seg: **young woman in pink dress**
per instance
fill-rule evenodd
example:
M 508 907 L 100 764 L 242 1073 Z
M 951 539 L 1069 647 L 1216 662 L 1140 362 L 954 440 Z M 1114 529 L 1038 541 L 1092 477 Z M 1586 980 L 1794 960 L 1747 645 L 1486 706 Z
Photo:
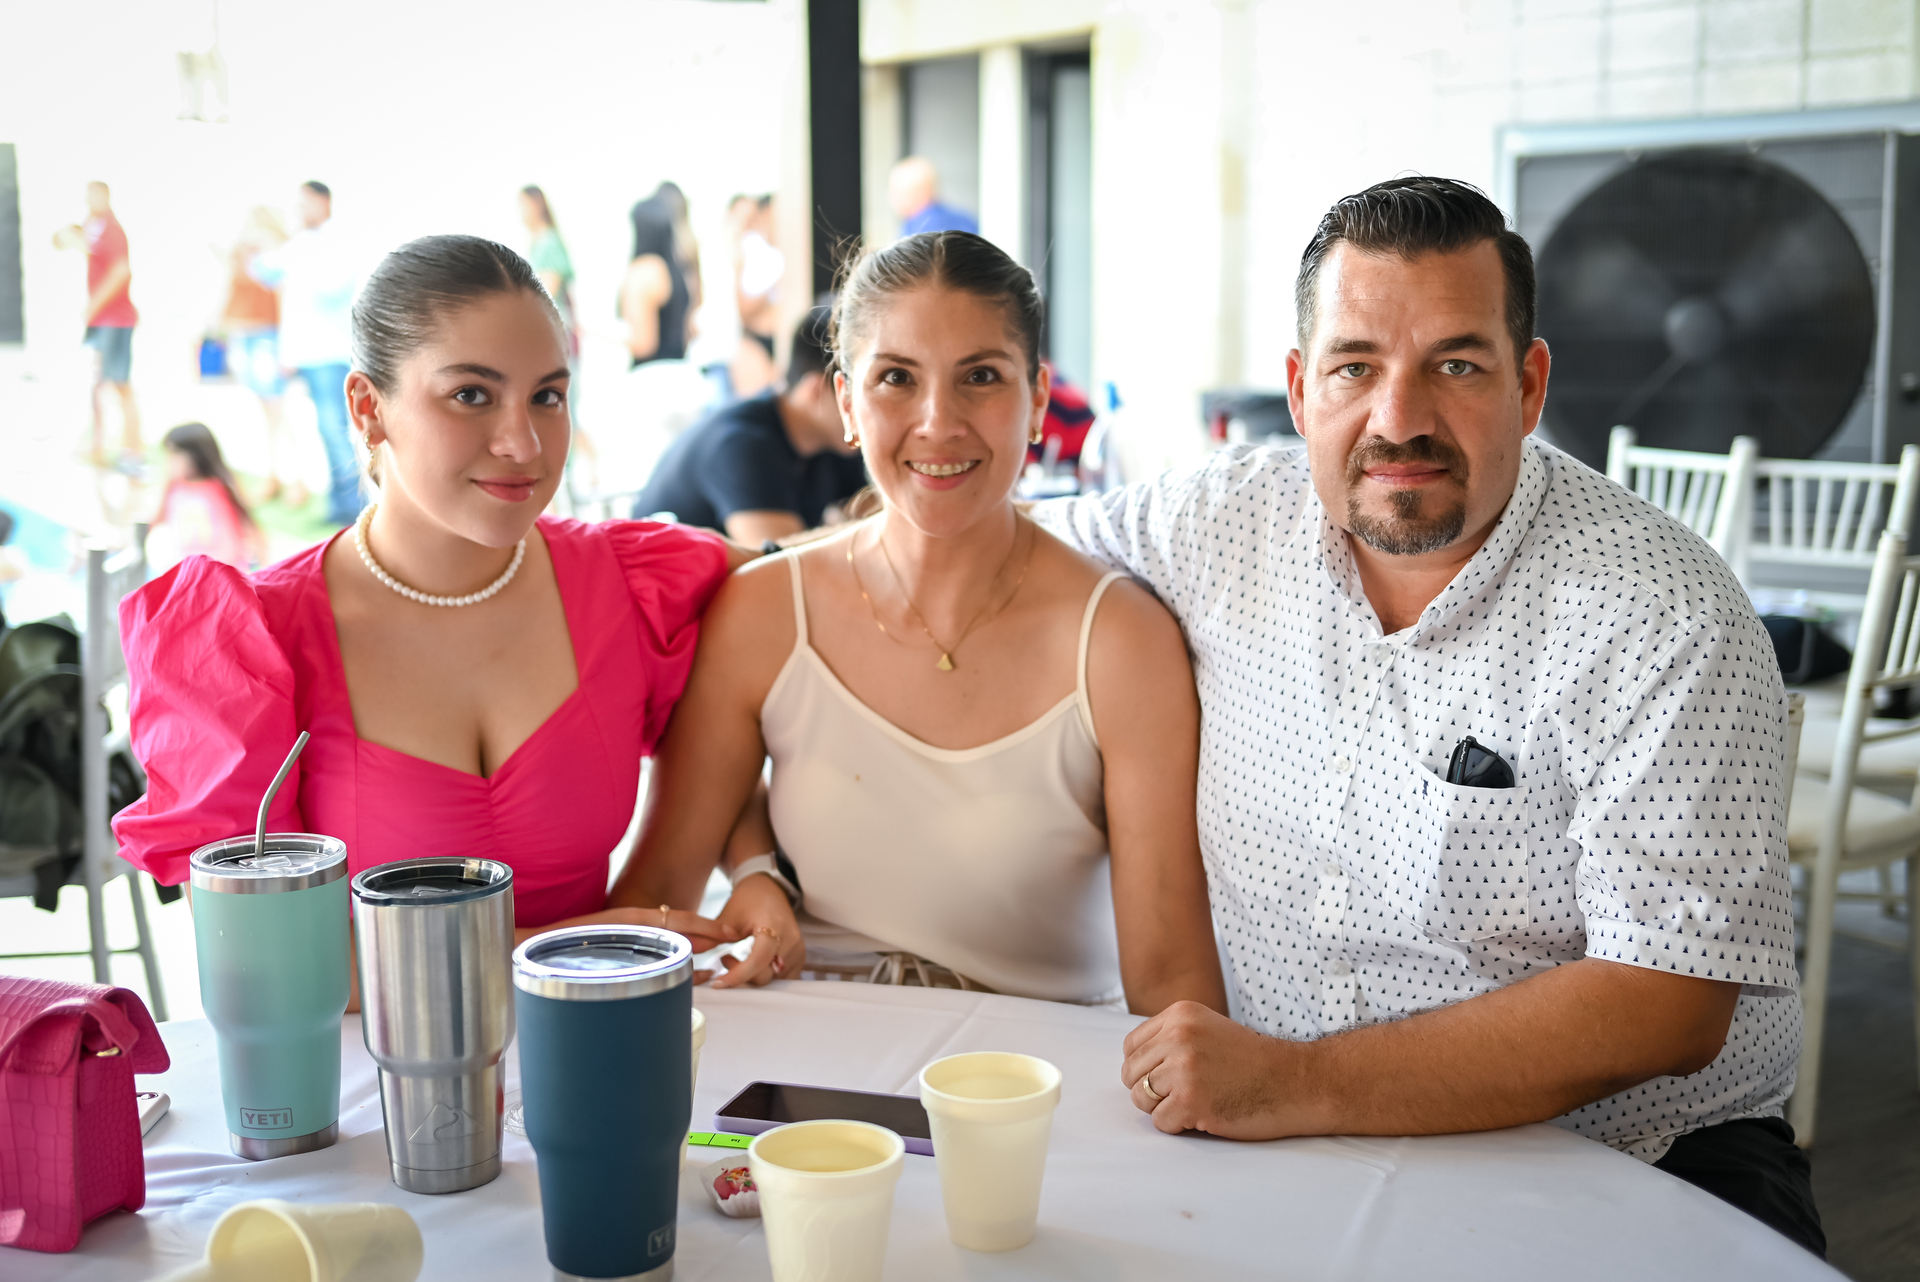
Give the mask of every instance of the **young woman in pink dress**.
M 690 673 L 701 613 L 731 566 L 728 544 L 682 527 L 625 521 L 594 525 L 540 516 L 561 481 L 570 435 L 566 336 L 552 302 L 517 253 L 473 236 L 432 236 L 390 253 L 354 304 L 355 363 L 344 389 L 353 423 L 371 453 L 381 495 L 350 531 L 252 576 L 194 556 L 128 598 L 122 609 L 134 747 L 150 776 L 149 792 L 113 822 L 124 856 L 169 885 L 187 879 L 189 854 L 204 843 L 251 831 L 260 797 L 301 730 L 313 737 L 270 812 L 268 830 L 324 833 L 344 840 L 352 871 L 407 857 L 478 853 L 513 867 L 518 938 L 561 926 L 608 922 L 666 925 L 705 943 L 742 938 L 756 923 L 713 921 L 634 900 L 630 875 L 608 892 L 609 860 L 633 812 L 642 757 L 651 752 Z

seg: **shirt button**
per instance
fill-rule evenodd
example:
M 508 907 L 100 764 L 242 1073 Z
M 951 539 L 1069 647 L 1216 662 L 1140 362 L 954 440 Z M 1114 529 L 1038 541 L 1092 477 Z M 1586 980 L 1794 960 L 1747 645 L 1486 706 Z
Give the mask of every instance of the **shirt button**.
M 1330 862 L 1323 865 L 1321 871 L 1322 875 L 1329 878 L 1337 877 L 1341 875 L 1341 867 L 1336 863 Z
M 1337 773 L 1345 774 L 1351 773 L 1354 767 L 1352 760 L 1345 756 L 1335 756 L 1330 763 L 1333 770 Z
M 1330 976 L 1337 978 L 1345 978 L 1351 974 L 1351 966 L 1346 960 L 1332 960 L 1326 968 Z

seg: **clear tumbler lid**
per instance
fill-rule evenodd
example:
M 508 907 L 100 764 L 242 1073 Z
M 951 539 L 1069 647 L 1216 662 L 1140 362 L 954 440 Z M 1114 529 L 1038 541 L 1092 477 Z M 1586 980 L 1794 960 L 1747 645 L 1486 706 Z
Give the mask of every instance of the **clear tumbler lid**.
M 646 926 L 600 925 L 568 928 L 533 937 L 518 947 L 513 954 L 515 987 L 534 995 L 559 1000 L 586 1001 L 616 1000 L 653 994 L 691 981 L 691 942 L 677 933 Z
M 318 834 L 270 833 L 265 837 L 263 854 L 256 854 L 254 836 L 235 837 L 201 847 L 190 856 L 191 883 L 195 890 L 219 893 L 280 893 L 328 884 L 347 875 L 346 846 L 339 839 Z
M 351 888 L 355 901 L 372 906 L 403 905 L 434 906 L 457 904 L 501 893 L 511 888 L 513 872 L 505 863 L 487 859 L 439 857 L 397 861 L 361 871 L 352 879 Z

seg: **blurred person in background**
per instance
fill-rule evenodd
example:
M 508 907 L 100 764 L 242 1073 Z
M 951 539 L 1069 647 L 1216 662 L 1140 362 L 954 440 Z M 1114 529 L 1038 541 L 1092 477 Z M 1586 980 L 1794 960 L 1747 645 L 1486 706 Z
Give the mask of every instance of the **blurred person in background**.
M 633 368 L 654 361 L 682 359 L 685 355 L 691 295 L 676 243 L 672 217 L 666 206 L 655 197 L 638 202 L 630 212 L 634 246 L 619 294 L 619 315 L 626 325 L 626 345 Z
M 573 421 L 573 456 L 591 465 L 596 457 L 592 440 L 580 425 L 578 379 L 579 375 L 580 333 L 572 292 L 575 272 L 546 195 L 541 187 L 529 184 L 520 190 L 519 201 L 522 221 L 530 236 L 528 260 L 538 278 L 558 308 L 567 335 L 569 363 L 576 377 L 569 398 Z
M 256 254 L 249 269 L 255 280 L 280 292 L 279 359 L 302 379 L 314 404 L 319 435 L 328 461 L 330 478 L 327 520 L 338 525 L 350 525 L 363 507 L 358 463 L 349 437 L 344 389 L 351 354 L 351 310 L 357 281 L 348 250 L 332 221 L 331 191 L 324 183 L 309 180 L 298 189 L 295 206 L 302 229 L 281 247 Z
M 673 230 L 675 256 L 689 292 L 689 316 L 698 312 L 704 300 L 698 242 L 691 225 L 689 203 L 684 191 L 671 180 L 661 182 L 649 199 L 666 212 Z M 689 337 L 694 332 L 689 319 Z
M 1045 364 L 1051 375 L 1050 397 L 1045 416 L 1041 441 L 1029 447 L 1029 462 L 1042 462 L 1051 450 L 1055 464 L 1071 464 L 1079 458 L 1096 416 L 1084 393 L 1061 377 L 1052 364 Z
M 86 186 L 87 220 L 59 229 L 52 241 L 57 249 L 83 249 L 88 259 L 84 343 L 95 352 L 95 377 L 91 392 L 90 460 L 95 467 L 115 466 L 133 476 L 141 473 L 144 455 L 137 404 L 130 379 L 131 339 L 139 316 L 130 298 L 131 269 L 127 236 L 111 209 L 108 185 L 95 180 Z M 103 397 L 110 391 L 118 398 L 122 420 L 122 445 L 118 459 L 109 459 L 103 441 Z
M 978 235 L 978 220 L 967 211 L 942 203 L 939 199 L 939 176 L 936 168 L 930 160 L 920 156 L 908 156 L 895 163 L 889 175 L 888 194 L 892 211 L 901 223 L 901 235 L 905 237 L 924 232 L 943 231 L 962 231 Z
M 188 422 L 170 429 L 163 438 L 167 482 L 149 538 L 149 554 L 156 570 L 164 569 L 192 555 L 202 555 L 245 572 L 265 562 L 266 539 L 240 495 L 237 484 L 212 431 L 202 422 Z
M 651 197 L 635 204 L 630 212 L 634 246 L 617 302 L 629 370 L 603 406 L 596 400 L 596 487 L 603 492 L 630 493 L 640 489 L 671 441 L 695 421 L 712 396 L 706 378 L 686 358 L 691 294 L 676 245 L 671 212 L 663 202 Z
M 239 234 L 227 253 L 228 287 L 220 325 L 227 339 L 230 366 L 244 385 L 260 400 L 267 428 L 268 476 L 260 496 L 262 502 L 282 500 L 289 509 L 304 508 L 309 498 L 305 485 L 297 479 L 284 480 L 292 471 L 284 429 L 283 398 L 285 383 L 278 345 L 279 299 L 276 293 L 253 276 L 250 268 L 260 254 L 278 249 L 288 238 L 279 212 L 265 205 L 252 207 Z
M 784 257 L 777 246 L 776 211 L 774 197 L 739 195 L 728 205 L 728 225 L 735 283 L 735 301 L 741 329 L 741 339 L 731 370 L 734 394 L 748 397 L 773 384 L 778 376 L 775 336 L 779 322 L 779 286 L 785 270 Z
M 548 200 L 542 188 L 536 185 L 527 185 L 521 189 L 519 202 L 522 221 L 529 234 L 528 262 L 558 308 L 567 332 L 570 358 L 578 356 L 579 345 L 571 290 L 575 275 L 569 254 L 559 232 Z
M 865 467 L 857 448 L 848 441 L 828 373 L 830 306 L 815 307 L 796 328 L 784 386 L 726 405 L 678 437 L 668 449 L 635 504 L 635 517 L 668 513 L 684 524 L 723 531 L 736 542 L 752 547 L 823 524 L 867 484 Z

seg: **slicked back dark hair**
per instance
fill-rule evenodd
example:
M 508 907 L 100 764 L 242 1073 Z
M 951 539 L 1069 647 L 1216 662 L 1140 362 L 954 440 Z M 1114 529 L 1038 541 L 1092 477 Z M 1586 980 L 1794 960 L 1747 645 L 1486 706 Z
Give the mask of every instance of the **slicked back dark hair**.
M 869 332 L 876 312 L 895 296 L 928 285 L 938 285 L 975 296 L 1002 308 L 1007 328 L 1026 359 L 1029 383 L 1038 377 L 1045 310 L 1040 292 L 1031 272 L 989 241 L 968 232 L 943 231 L 916 233 L 844 265 L 829 342 L 839 371 L 852 376 L 850 348 Z
M 1324 259 L 1334 245 L 1345 242 L 1362 252 L 1411 260 L 1428 253 L 1452 253 L 1492 240 L 1498 252 L 1505 276 L 1505 319 L 1518 365 L 1533 340 L 1536 314 L 1534 266 L 1528 242 L 1510 229 L 1502 212 L 1480 189 L 1464 182 L 1438 177 L 1416 176 L 1391 179 L 1339 200 L 1322 219 L 1303 256 L 1296 284 L 1297 333 L 1303 350 L 1310 346 L 1315 329 L 1318 275 Z
M 399 369 L 411 353 L 430 341 L 449 313 L 495 294 L 529 291 L 542 301 L 557 328 L 562 324 L 557 309 L 525 259 L 505 245 L 471 235 L 436 235 L 413 240 L 388 254 L 364 284 L 352 307 L 353 363 L 383 394 L 395 392 Z

